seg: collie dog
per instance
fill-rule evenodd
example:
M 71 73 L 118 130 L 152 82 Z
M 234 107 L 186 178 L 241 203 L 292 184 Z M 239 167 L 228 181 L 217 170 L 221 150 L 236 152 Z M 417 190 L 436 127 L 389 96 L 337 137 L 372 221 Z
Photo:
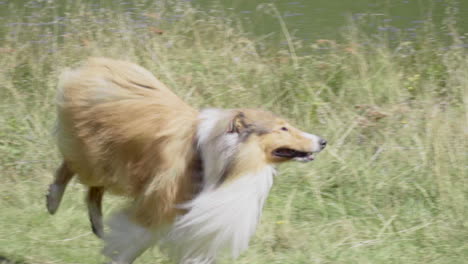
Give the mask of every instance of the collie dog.
M 91 58 L 78 68 L 67 71 L 61 75 L 58 86 L 57 108 L 58 116 L 56 135 L 63 160 L 47 193 L 47 209 L 52 215 L 56 212 L 68 182 L 76 175 L 79 181 L 88 188 L 86 202 L 93 232 L 105 241 L 103 253 L 112 259 L 112 263 L 129 264 L 148 248 L 157 244 L 179 263 L 188 264 L 213 264 L 221 253 L 227 252 L 234 258 L 246 249 L 259 221 L 263 205 L 271 187 L 277 164 L 292 160 L 306 162 L 314 160 L 316 154 L 326 146 L 326 141 L 318 136 L 302 132 L 279 117 L 267 111 L 248 109 L 207 109 L 198 111 L 188 105 L 145 69 L 132 63 L 104 58 Z M 101 202 L 105 192 L 128 197 L 130 202 L 126 208 L 110 217 L 108 233 L 103 232 Z

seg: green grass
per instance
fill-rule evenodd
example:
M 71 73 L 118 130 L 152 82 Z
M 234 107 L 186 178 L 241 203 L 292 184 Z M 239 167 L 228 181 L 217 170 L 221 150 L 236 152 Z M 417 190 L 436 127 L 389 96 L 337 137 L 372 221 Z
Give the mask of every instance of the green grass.
M 447 22 L 444 32 L 437 33 L 428 24 L 416 39 L 388 41 L 388 36 L 369 37 L 358 23 L 343 30 L 344 38 L 340 41 L 319 41 L 309 49 L 308 55 L 295 55 L 302 45 L 284 30 L 283 34 L 290 45 L 283 50 L 268 48 L 266 40 L 245 33 L 234 18 L 221 12 L 201 12 L 187 5 L 161 6 L 156 9 L 146 7 L 146 16 L 125 13 L 117 9 L 93 10 L 83 2 L 65 8 L 66 20 L 45 26 L 36 23 L 52 21 L 58 9 L 45 7 L 34 11 L 33 16 L 6 16 L 1 23 L 23 22 L 2 28 L 3 39 L 0 47 L 0 256 L 28 263 L 102 263 L 106 260 L 99 253 L 102 243 L 91 233 L 83 201 L 83 190 L 78 183 L 72 183 L 56 216 L 47 215 L 44 202 L 46 187 L 60 161 L 52 135 L 55 116 L 54 99 L 58 73 L 91 55 L 106 56 L 134 61 L 148 68 L 185 100 L 196 107 L 256 107 L 268 109 L 290 119 L 304 130 L 321 135 L 329 140 L 328 148 L 311 164 L 290 163 L 281 167 L 252 245 L 235 263 L 464 263 L 468 257 L 468 179 L 467 174 L 468 54 L 451 23 Z M 145 253 L 136 263 L 171 263 L 155 249 Z M 107 216 L 122 201 L 106 196 L 104 208 Z M 437 36 L 452 32 L 453 40 L 441 41 Z M 134 19 L 144 20 L 152 25 L 143 26 Z M 162 35 L 155 33 L 155 28 L 165 30 Z M 177 21 L 163 19 L 178 17 Z

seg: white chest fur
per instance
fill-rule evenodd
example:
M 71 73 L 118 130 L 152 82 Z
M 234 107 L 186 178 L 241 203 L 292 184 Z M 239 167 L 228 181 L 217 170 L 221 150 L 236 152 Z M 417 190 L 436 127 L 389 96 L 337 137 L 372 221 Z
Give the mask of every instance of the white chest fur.
M 247 174 L 224 186 L 214 189 L 208 189 L 203 191 L 193 200 L 183 206 L 189 212 L 177 219 L 165 241 L 164 241 L 172 255 L 182 263 L 211 263 L 219 253 L 228 251 L 235 258 L 248 247 L 249 241 L 255 230 L 261 215 L 263 206 L 272 184 L 275 171 L 273 167 L 268 166 L 255 174 Z

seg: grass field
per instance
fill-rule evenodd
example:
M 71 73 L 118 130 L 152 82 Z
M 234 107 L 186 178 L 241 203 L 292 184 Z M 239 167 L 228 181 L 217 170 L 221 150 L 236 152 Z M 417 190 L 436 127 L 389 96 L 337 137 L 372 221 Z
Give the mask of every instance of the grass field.
M 115 9 L 94 9 L 78 1 L 70 2 L 63 18 L 56 18 L 57 9 L 47 5 L 28 16 L 11 15 L 3 18 L 1 32 L 4 38 L 0 45 L 0 256 L 26 263 L 103 263 L 106 259 L 99 254 L 102 243 L 91 233 L 83 200 L 83 190 L 77 182 L 71 185 L 57 214 L 52 217 L 46 213 L 44 197 L 47 185 L 60 161 L 53 139 L 55 85 L 60 71 L 90 56 L 107 56 L 134 61 L 148 68 L 185 100 L 196 107 L 258 107 L 274 111 L 305 130 L 327 138 L 330 146 L 311 164 L 290 163 L 281 167 L 252 245 L 235 263 L 465 263 L 468 259 L 468 108 L 468 50 L 448 17 L 442 33 L 428 25 L 413 40 L 389 40 L 387 35 L 369 37 L 361 30 L 359 23 L 344 29 L 342 41 L 321 40 L 308 49 L 307 55 L 297 55 L 302 43 L 290 37 L 285 27 L 282 33 L 288 44 L 284 50 L 268 47 L 267 40 L 246 34 L 233 17 L 219 12 L 200 12 L 185 4 L 158 7 L 158 12 L 145 11 L 125 12 Z M 145 253 L 136 263 L 171 263 L 155 249 Z M 105 214 L 109 215 L 122 201 L 109 195 L 104 202 Z M 442 41 L 437 37 L 448 33 L 454 38 Z M 227 259 L 221 263 L 233 263 Z

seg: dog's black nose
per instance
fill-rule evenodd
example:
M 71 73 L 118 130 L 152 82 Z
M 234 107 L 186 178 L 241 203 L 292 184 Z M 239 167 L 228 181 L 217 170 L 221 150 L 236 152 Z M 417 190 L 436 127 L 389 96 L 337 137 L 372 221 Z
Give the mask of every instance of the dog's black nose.
M 327 143 L 328 142 L 324 139 L 320 139 L 319 142 L 321 149 L 324 149 L 326 147 Z

